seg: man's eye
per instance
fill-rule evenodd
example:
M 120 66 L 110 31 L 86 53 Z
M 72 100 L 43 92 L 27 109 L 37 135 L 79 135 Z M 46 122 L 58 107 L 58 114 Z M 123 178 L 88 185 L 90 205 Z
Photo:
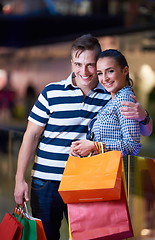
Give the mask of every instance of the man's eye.
M 79 67 L 82 65 L 79 63 L 75 63 L 76 66 Z

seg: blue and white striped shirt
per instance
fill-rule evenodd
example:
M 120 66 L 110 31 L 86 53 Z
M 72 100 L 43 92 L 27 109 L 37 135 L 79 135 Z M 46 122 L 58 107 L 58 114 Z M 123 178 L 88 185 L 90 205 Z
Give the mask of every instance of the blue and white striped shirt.
M 123 101 L 130 101 L 134 102 L 134 101 L 130 96 L 131 94 L 134 95 L 132 90 L 130 86 L 125 86 L 127 87 L 122 88 L 116 95 L 114 100 L 110 100 L 102 109 L 98 114 L 96 117 L 97 120 L 95 121 L 91 130 L 94 134 L 94 141 L 102 142 L 106 143 L 106 147 L 107 151 L 116 150 L 122 151 L 123 156 L 128 155 L 137 155 L 141 147 L 140 140 L 140 129 L 139 122 L 135 120 L 127 119 L 122 115 L 120 109 L 122 100 Z
M 112 95 L 109 95 L 99 82 L 96 88 L 90 91 L 86 97 L 85 97 L 80 89 L 72 84 L 72 73 L 67 79 L 59 82 L 53 83 L 48 84 L 39 96 L 37 101 L 32 109 L 28 120 L 38 125 L 45 127 L 44 131 L 43 136 L 39 145 L 32 172 L 32 175 L 39 178 L 52 180 L 56 180 L 60 181 L 64 170 L 65 164 L 67 160 L 70 149 L 71 142 L 77 140 L 86 138 L 87 128 L 89 121 L 94 118 L 101 108 L 108 102 Z

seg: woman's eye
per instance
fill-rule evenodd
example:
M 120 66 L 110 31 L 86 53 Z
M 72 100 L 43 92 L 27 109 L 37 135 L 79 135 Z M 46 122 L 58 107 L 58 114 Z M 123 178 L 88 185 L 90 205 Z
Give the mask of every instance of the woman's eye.
M 96 65 L 92 63 L 87 66 L 89 67 L 94 67 L 92 68 L 96 67 Z
M 113 73 L 115 71 L 113 70 L 109 70 L 109 73 Z

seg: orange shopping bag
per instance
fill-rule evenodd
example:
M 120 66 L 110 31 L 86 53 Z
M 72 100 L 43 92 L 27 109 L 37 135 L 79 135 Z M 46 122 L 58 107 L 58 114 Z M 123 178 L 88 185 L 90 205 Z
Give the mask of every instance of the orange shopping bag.
M 81 158 L 77 157 L 69 156 L 62 178 L 59 188 L 59 192 L 62 198 L 65 203 L 90 202 L 113 200 L 116 200 L 120 198 L 121 184 L 122 162 L 122 156 L 121 151 L 110 151 L 105 153 L 104 153 L 93 156 Z
M 31 216 L 30 218 L 31 220 L 35 220 L 36 221 L 37 231 L 37 240 L 46 240 L 46 237 L 43 225 L 41 219 L 35 218 Z

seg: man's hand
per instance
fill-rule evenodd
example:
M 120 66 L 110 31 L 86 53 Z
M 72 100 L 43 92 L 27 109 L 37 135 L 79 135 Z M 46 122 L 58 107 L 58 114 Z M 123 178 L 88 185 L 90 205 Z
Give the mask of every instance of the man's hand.
M 15 187 L 14 194 L 15 202 L 18 204 L 23 204 L 24 201 L 29 201 L 28 192 L 28 185 L 25 181 L 21 182 L 22 181 L 17 181 Z
M 131 102 L 124 102 L 120 103 L 124 106 L 120 107 L 120 109 L 122 114 L 125 118 L 130 119 L 136 120 L 140 122 L 141 121 L 142 121 L 146 118 L 147 114 L 147 112 L 145 110 L 138 101 L 137 97 L 132 95 L 131 96 L 135 101 L 135 103 Z M 152 132 L 153 128 L 153 125 L 152 120 L 150 117 L 150 122 L 148 124 L 144 125 L 141 123 L 140 126 L 140 131 L 143 136 L 150 136 Z
M 147 112 L 146 112 L 138 101 L 137 97 L 132 95 L 131 96 L 135 101 L 135 103 L 131 102 L 127 102 L 125 101 L 120 103 L 123 105 L 120 109 L 123 116 L 128 119 L 133 119 L 139 121 L 143 121 L 145 118 L 147 114 Z

